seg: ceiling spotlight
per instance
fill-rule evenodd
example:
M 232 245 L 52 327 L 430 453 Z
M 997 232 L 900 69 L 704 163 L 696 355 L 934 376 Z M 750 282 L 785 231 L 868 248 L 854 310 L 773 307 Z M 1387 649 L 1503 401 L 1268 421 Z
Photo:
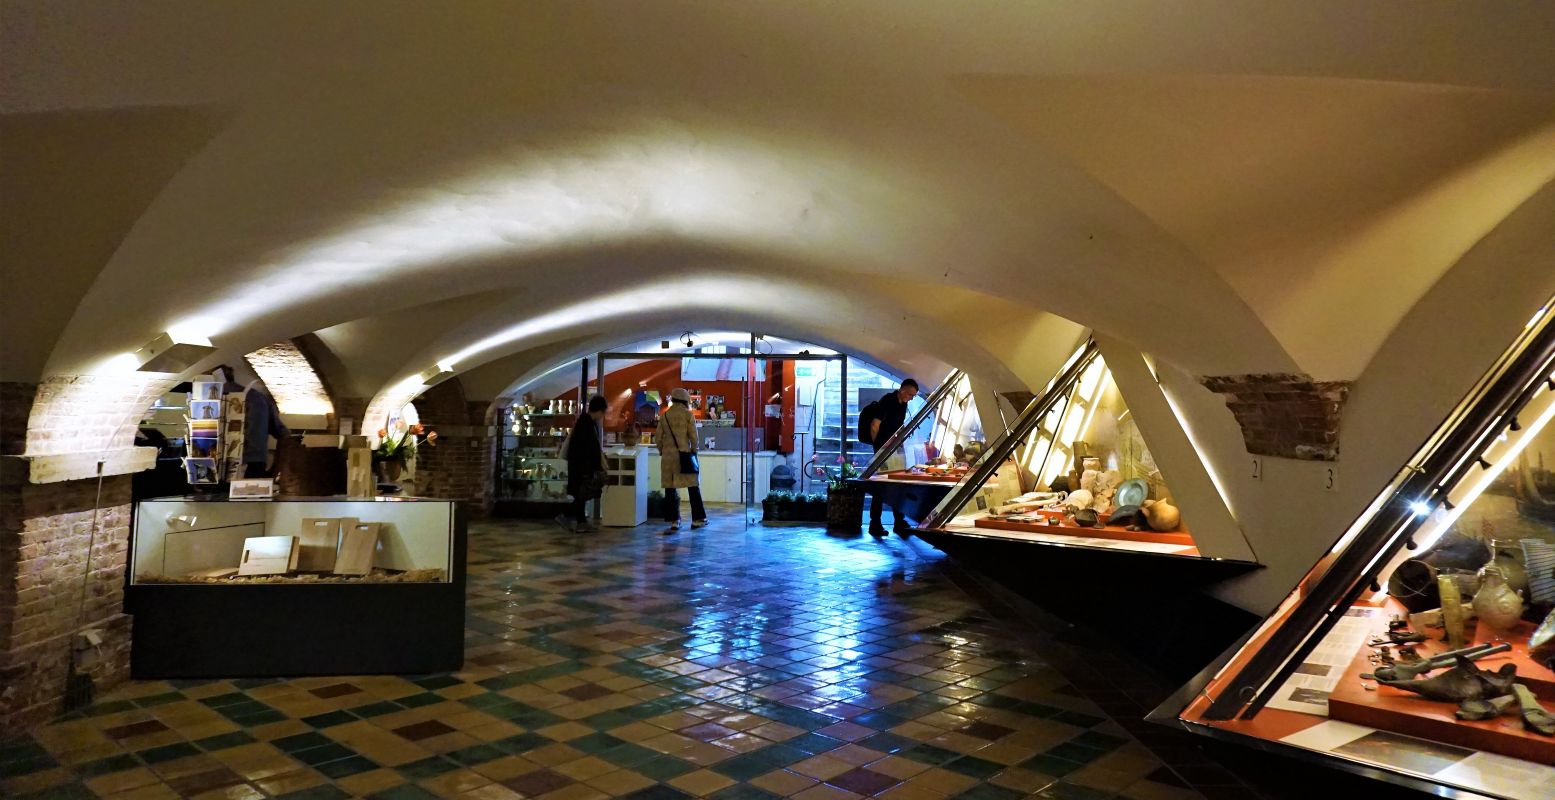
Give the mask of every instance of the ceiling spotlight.
M 685 347 L 694 349 L 695 345 L 693 338 L 693 332 L 687 331 L 682 336 L 680 340 Z
M 164 332 L 135 352 L 135 358 L 139 362 L 138 371 L 164 373 L 179 373 L 191 367 L 200 360 L 216 350 L 207 339 L 190 337 L 176 338 L 173 334 Z

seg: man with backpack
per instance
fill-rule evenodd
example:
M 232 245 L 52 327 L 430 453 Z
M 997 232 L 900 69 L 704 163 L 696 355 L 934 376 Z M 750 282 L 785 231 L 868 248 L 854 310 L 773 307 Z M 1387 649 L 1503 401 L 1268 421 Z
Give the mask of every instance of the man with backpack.
M 906 421 L 908 414 L 908 403 L 918 394 L 919 386 L 915 380 L 908 378 L 903 380 L 898 389 L 867 405 L 860 410 L 858 436 L 861 443 L 870 445 L 877 451 L 887 443 Z M 871 499 L 869 533 L 874 536 L 883 537 L 887 533 L 882 523 L 884 501 L 877 493 Z M 897 533 L 907 533 L 910 528 L 898 509 L 893 506 L 894 526 Z

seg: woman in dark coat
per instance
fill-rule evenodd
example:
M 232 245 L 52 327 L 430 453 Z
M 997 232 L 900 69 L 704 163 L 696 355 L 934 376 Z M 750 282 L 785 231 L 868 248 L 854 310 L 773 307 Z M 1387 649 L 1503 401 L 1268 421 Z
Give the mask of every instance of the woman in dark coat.
M 601 497 L 605 464 L 600 426 L 607 410 L 607 401 L 601 396 L 596 395 L 590 399 L 587 410 L 578 417 L 566 443 L 564 457 L 567 462 L 567 491 L 572 498 L 568 510 L 555 519 L 563 528 L 574 532 L 595 530 L 586 517 L 586 502 Z

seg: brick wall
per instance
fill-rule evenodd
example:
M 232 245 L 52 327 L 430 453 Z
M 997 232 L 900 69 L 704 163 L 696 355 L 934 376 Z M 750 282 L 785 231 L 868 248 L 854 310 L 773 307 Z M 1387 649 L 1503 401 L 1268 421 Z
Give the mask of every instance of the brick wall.
M 479 516 L 489 511 L 491 504 L 496 441 L 486 420 L 488 403 L 466 401 L 461 385 L 456 378 L 437 385 L 414 401 L 422 424 L 440 434 L 435 446 L 418 449 L 416 475 L 416 491 L 423 496 L 466 501 L 470 514 Z
M 78 480 L 41 484 L 26 483 L 16 470 L 8 470 L 0 483 L 0 734 L 20 731 L 61 712 L 75 632 L 94 627 L 105 633 L 98 664 L 87 671 L 101 690 L 127 677 L 129 660 L 129 619 L 123 614 L 123 590 L 130 520 L 130 476 L 120 475 L 102 479 L 99 505 L 97 480 Z
M 1228 406 L 1242 430 L 1247 451 L 1251 454 L 1311 460 L 1333 461 L 1338 458 L 1340 417 L 1350 382 L 1318 382 L 1305 375 L 1289 374 L 1261 374 L 1201 378 L 1200 382 L 1211 391 L 1224 395 Z
M 159 374 L 132 373 L 124 375 L 50 377 L 37 386 L 26 431 L 26 454 L 31 457 L 84 453 L 97 454 L 108 450 L 131 447 L 139 422 L 152 402 L 176 383 L 177 378 Z
M 305 354 L 291 341 L 282 341 L 262 348 L 246 355 L 245 360 L 261 379 L 276 401 L 278 409 L 285 414 L 312 415 L 327 415 L 335 413 L 331 400 L 313 365 Z

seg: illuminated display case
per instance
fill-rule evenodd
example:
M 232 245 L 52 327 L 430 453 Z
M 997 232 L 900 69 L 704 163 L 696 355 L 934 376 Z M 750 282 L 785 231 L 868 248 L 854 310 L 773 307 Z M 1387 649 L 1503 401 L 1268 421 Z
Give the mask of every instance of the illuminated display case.
M 1152 716 L 1159 721 L 1446 796 L 1534 800 L 1555 797 L 1555 475 L 1555 317 L 1548 304 L 1512 346 L 1272 615 Z
M 133 616 L 132 671 L 139 678 L 431 672 L 458 668 L 462 664 L 465 524 L 462 507 L 454 501 L 401 497 L 359 498 L 288 498 L 260 501 L 235 501 L 217 498 L 162 498 L 138 502 L 130 548 L 126 608 Z
M 1210 487 L 1198 494 L 1200 502 L 1183 512 L 1168 480 L 1171 470 L 1157 462 L 1147 441 L 1141 415 L 1125 400 L 1124 387 L 1094 341 L 1086 343 L 1012 424 L 1008 432 L 996 440 L 923 522 L 919 531 L 946 537 L 965 537 L 1189 559 L 1210 559 L 1251 562 L 1251 550 L 1192 447 L 1180 448 L 1193 462 L 1178 461 L 1185 479 Z M 1153 395 L 1159 428 L 1183 435 L 1146 362 L 1140 361 L 1128 377 Z
M 862 480 L 934 482 L 953 485 L 964 476 L 986 447 L 986 437 L 974 399 L 969 377 L 959 370 L 953 370 L 897 432 L 875 453 L 859 475 Z
M 909 408 L 917 406 L 909 418 L 872 456 L 853 483 L 869 494 L 881 496 L 900 513 L 911 519 L 921 519 L 940 502 L 948 491 L 964 478 L 986 447 L 984 432 L 974 399 L 970 380 L 961 370 L 954 370 L 920 403 L 915 401 Z

